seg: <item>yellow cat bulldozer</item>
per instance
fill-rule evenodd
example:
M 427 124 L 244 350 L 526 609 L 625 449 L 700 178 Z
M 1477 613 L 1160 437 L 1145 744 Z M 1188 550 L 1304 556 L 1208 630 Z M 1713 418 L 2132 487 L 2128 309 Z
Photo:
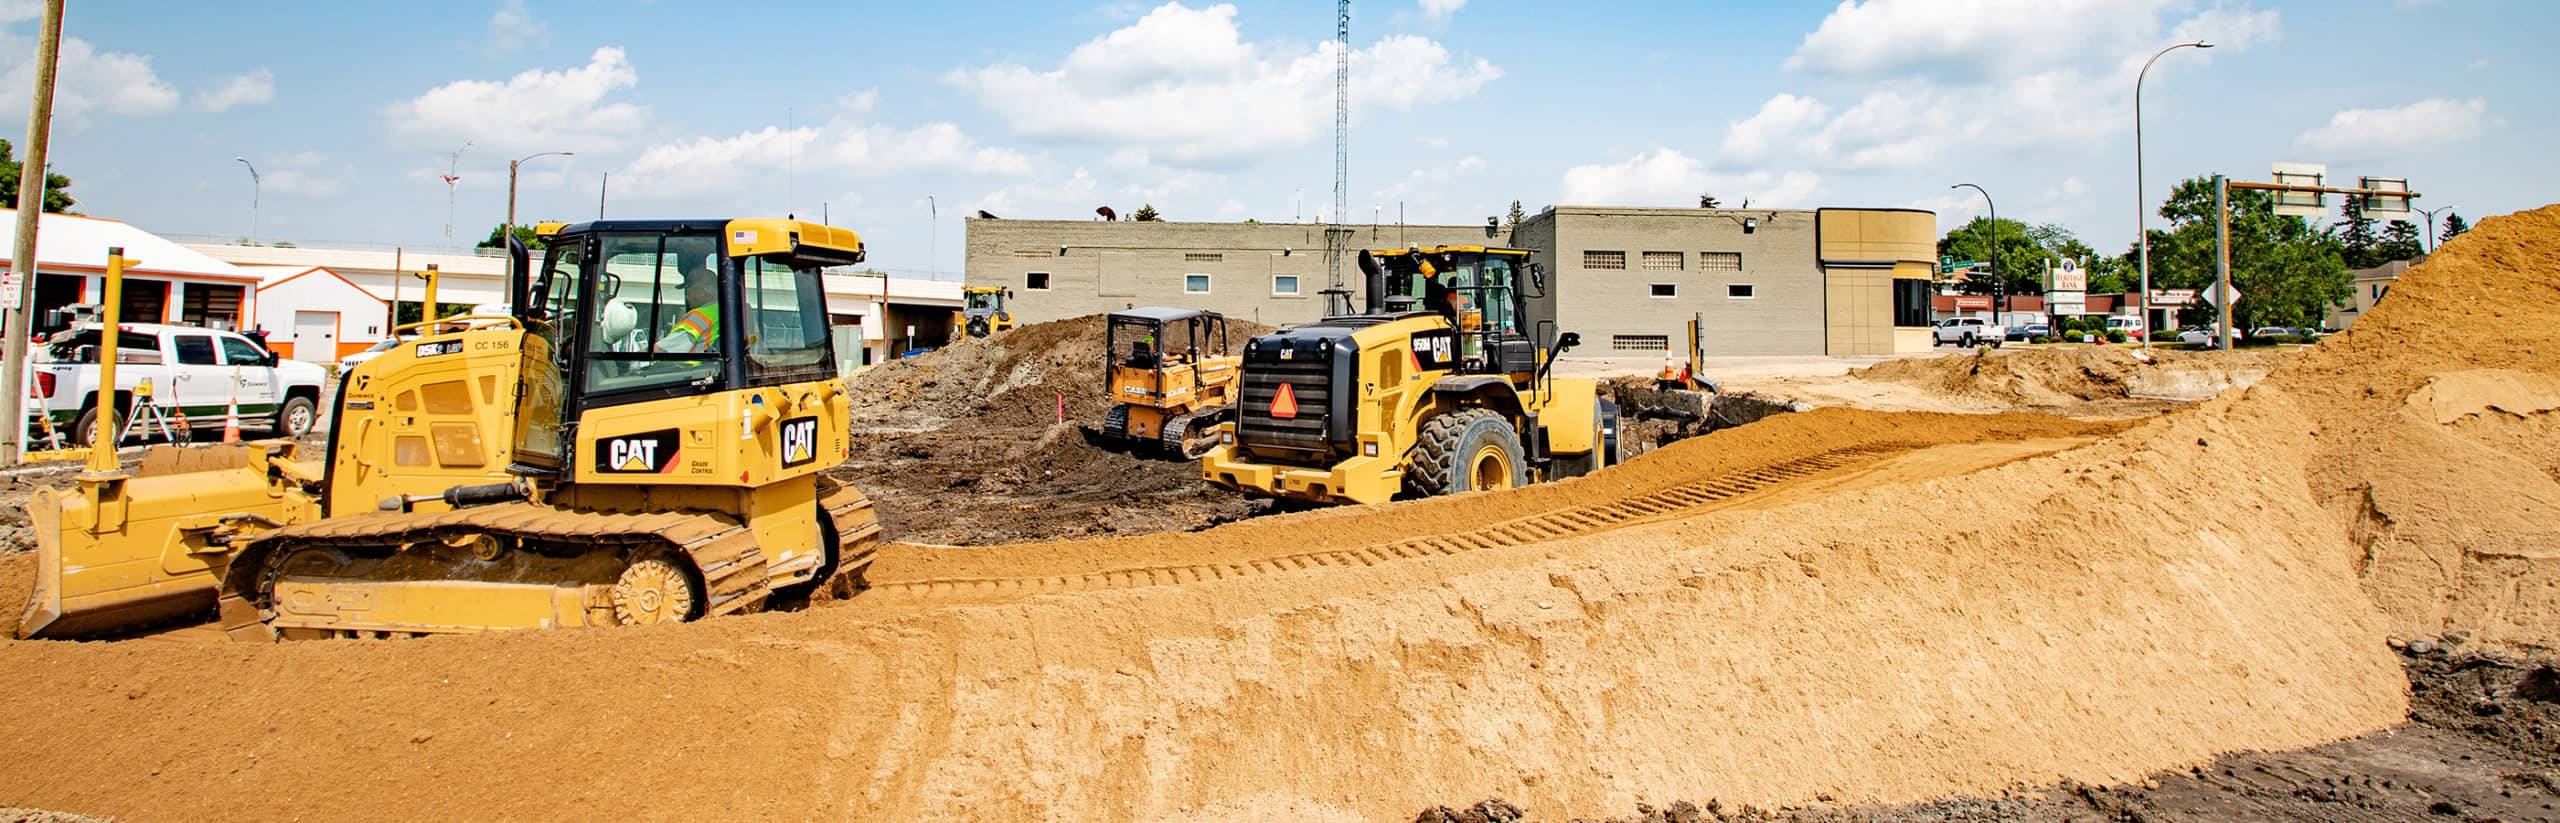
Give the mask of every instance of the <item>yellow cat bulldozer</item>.
M 1243 351 L 1237 417 L 1200 463 L 1207 482 L 1249 494 L 1317 503 L 1378 503 L 1401 495 L 1426 496 L 1508 488 L 1584 474 L 1617 462 L 1618 413 L 1615 403 L 1599 395 L 1594 380 L 1553 377 L 1554 355 L 1579 344 L 1578 334 L 1558 331 L 1543 271 L 1525 250 L 1477 247 L 1413 248 L 1359 254 L 1367 289 L 1364 309 L 1255 337 Z
M 37 590 L 18 631 L 22 637 L 94 637 L 174 622 L 214 620 L 237 638 L 407 635 L 678 621 L 763 609 L 807 598 L 822 588 L 849 595 L 872 558 L 879 531 L 867 498 L 822 476 L 848 456 L 849 401 L 837 379 L 820 268 L 862 262 L 863 241 L 851 231 L 787 219 L 601 221 L 539 227 L 548 247 L 538 268 L 523 245 L 510 242 L 509 315 L 444 317 L 406 327 L 420 334 L 343 375 L 322 456 L 306 461 L 291 442 L 152 451 L 132 470 L 96 459 L 69 493 L 40 492 L 31 507 L 39 546 Z
M 968 286 L 963 289 L 963 307 L 954 320 L 967 337 L 982 338 L 1014 328 L 1016 323 L 1004 304 L 1012 295 L 1010 288 Z
M 1196 460 L 1217 442 L 1219 426 L 1232 418 L 1240 358 L 1228 352 L 1226 318 L 1213 311 L 1156 307 L 1141 307 L 1108 313 L 1106 320 L 1107 391 L 1114 404 L 1107 413 L 1100 434 L 1126 447 L 1154 450 Z

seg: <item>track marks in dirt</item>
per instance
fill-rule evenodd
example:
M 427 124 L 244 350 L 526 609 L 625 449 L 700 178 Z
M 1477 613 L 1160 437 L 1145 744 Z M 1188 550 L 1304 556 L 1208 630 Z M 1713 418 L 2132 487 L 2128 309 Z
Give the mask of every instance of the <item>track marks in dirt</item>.
M 1497 522 L 1469 530 L 1414 537 L 1382 544 L 1290 554 L 1235 562 L 1156 565 L 1055 575 L 926 578 L 876 583 L 864 596 L 913 602 L 1001 600 L 1033 595 L 1176 585 L 1313 569 L 1379 565 L 1399 561 L 1545 542 L 1696 514 L 1729 505 L 1749 496 L 1810 477 L 1881 460 L 1907 449 L 1889 446 L 1864 446 L 1837 450 L 1699 480 L 1593 507 L 1559 510 Z

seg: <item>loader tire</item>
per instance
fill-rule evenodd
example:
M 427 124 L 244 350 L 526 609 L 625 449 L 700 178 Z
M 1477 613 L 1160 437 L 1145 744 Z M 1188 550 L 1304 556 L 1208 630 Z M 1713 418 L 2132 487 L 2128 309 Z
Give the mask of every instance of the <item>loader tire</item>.
M 985 318 L 971 318 L 966 321 L 965 328 L 966 336 L 974 338 L 984 338 L 990 336 L 992 331 L 989 321 Z
M 1435 417 L 1423 424 L 1411 463 L 1410 476 L 1415 492 L 1427 497 L 1467 492 L 1513 488 L 1526 485 L 1526 467 L 1518 434 L 1507 420 L 1489 409 L 1466 409 Z

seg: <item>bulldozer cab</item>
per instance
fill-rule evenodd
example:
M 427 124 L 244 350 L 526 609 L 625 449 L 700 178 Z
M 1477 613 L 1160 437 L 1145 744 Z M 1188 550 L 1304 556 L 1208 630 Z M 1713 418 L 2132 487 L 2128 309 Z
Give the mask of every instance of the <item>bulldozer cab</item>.
M 1130 368 L 1153 369 L 1196 362 L 1205 357 L 1227 356 L 1225 318 L 1213 312 L 1181 309 L 1146 307 L 1109 313 L 1106 333 L 1106 348 L 1116 365 Z
M 990 316 L 1003 310 L 1003 305 L 1005 294 L 1002 288 L 972 287 L 966 289 L 964 295 L 964 314 L 971 316 Z
M 519 473 L 556 472 L 567 463 L 574 424 L 589 413 L 618 406 L 833 379 L 836 375 L 821 268 L 859 263 L 866 257 L 860 239 L 851 231 L 790 220 L 759 219 L 722 221 L 598 221 L 549 229 L 547 248 L 541 266 L 518 278 L 527 296 L 517 316 L 528 332 L 515 423 Z
M 1553 327 L 1552 320 L 1532 320 L 1533 297 L 1543 295 L 1543 275 L 1525 250 L 1476 247 L 1442 247 L 1362 252 L 1359 263 L 1370 282 L 1370 313 L 1430 312 L 1444 317 L 1456 332 L 1456 370 L 1462 374 L 1528 375 L 1547 359 L 1545 350 L 1551 345 L 1542 335 Z

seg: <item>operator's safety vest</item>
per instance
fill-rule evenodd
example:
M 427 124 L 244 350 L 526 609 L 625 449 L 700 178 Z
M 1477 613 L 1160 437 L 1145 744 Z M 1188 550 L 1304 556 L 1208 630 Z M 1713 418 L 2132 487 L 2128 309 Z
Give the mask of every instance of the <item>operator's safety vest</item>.
M 687 334 L 694 339 L 693 352 L 700 352 L 706 350 L 716 334 L 718 327 L 718 308 L 715 304 L 693 309 L 686 314 L 674 327 L 670 332 Z

